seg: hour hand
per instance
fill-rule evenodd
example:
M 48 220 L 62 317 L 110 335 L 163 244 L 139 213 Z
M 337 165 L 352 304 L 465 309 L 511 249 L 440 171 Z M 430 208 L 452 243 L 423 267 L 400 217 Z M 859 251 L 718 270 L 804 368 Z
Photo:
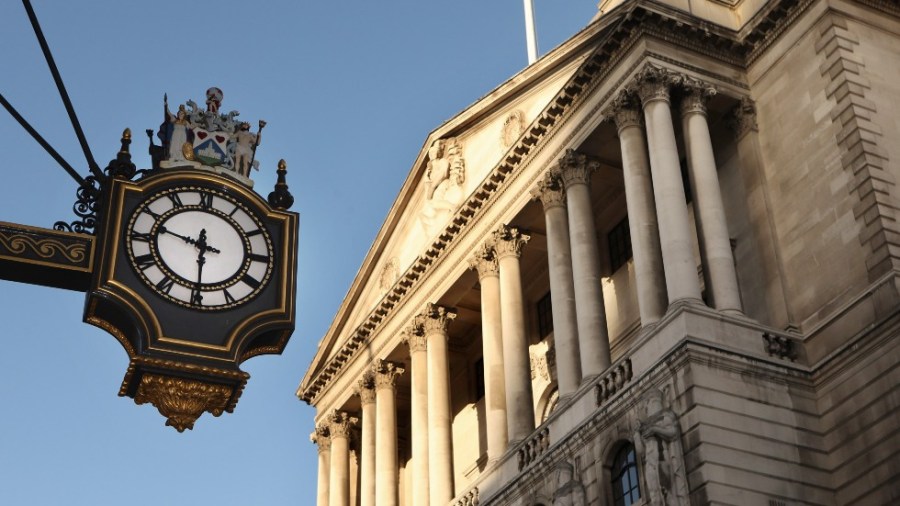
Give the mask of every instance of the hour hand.
M 221 253 L 221 251 L 205 244 L 205 241 L 203 241 L 202 248 L 198 242 L 198 241 L 188 236 L 185 236 L 171 231 L 164 226 L 160 226 L 159 229 L 161 233 L 166 233 L 173 236 L 177 237 L 188 243 L 196 246 L 204 251 L 208 251 L 214 253 Z

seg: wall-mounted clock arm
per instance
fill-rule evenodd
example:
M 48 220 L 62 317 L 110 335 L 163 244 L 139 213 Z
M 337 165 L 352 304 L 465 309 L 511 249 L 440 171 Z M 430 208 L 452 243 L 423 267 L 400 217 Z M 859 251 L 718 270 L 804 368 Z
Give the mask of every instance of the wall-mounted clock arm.
M 23 4 L 27 12 L 28 16 L 38 40 L 55 82 L 82 149 L 90 170 L 97 179 L 103 181 L 104 175 L 94 159 L 87 141 L 71 102 L 57 67 L 53 58 L 34 11 L 29 0 L 23 0 Z

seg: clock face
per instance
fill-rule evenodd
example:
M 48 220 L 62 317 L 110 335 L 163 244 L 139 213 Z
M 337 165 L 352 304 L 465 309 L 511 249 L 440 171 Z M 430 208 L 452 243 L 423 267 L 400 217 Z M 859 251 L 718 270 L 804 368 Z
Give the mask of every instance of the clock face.
M 232 308 L 250 301 L 269 283 L 274 265 L 272 242 L 263 224 L 250 210 L 228 194 L 212 189 L 196 187 L 180 187 L 153 194 L 136 208 L 127 226 L 126 249 L 130 264 L 143 282 L 158 295 L 171 302 L 198 310 L 213 311 Z

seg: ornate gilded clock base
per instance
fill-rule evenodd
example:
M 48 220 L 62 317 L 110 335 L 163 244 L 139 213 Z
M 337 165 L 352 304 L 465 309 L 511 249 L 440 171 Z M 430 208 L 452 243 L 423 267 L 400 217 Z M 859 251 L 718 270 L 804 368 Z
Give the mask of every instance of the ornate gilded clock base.
M 143 374 L 134 399 L 136 404 L 152 403 L 167 420 L 166 425 L 171 426 L 182 433 L 185 429 L 192 429 L 195 421 L 205 412 L 210 412 L 215 416 L 219 416 L 228 409 L 233 390 L 231 386 L 193 380 L 184 378 L 151 374 Z

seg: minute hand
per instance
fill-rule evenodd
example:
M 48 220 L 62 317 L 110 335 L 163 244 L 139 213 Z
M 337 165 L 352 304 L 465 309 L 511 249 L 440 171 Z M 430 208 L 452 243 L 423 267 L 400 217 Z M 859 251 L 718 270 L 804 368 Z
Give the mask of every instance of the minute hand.
M 194 245 L 200 248 L 204 251 L 208 251 L 214 253 L 221 253 L 221 251 L 217 249 L 207 245 L 204 243 L 201 247 L 198 243 L 198 241 L 190 237 L 178 234 L 169 230 L 165 226 L 160 226 L 160 232 L 169 234 L 179 238 L 185 241 L 186 243 Z

